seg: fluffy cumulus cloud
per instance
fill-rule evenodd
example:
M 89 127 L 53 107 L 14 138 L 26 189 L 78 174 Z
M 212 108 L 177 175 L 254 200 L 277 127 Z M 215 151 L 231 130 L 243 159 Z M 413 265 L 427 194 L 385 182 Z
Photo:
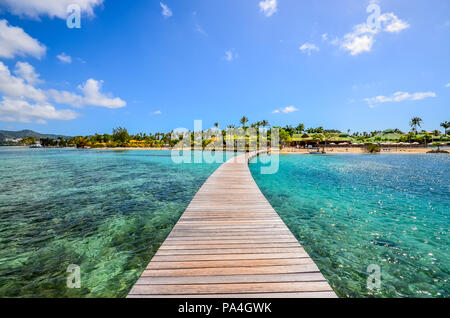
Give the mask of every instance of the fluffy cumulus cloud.
M 119 98 L 114 98 L 106 95 L 100 92 L 103 81 L 98 81 L 94 79 L 88 79 L 84 84 L 79 86 L 79 87 L 84 94 L 84 100 L 85 104 L 95 106 L 99 106 L 109 108 L 121 108 L 126 106 L 126 102 Z
M 22 28 L 9 25 L 8 21 L 1 19 L 0 22 L 0 57 L 5 58 L 13 58 L 18 55 L 23 56 L 29 55 L 37 58 L 41 58 L 46 52 L 46 47 L 37 40 L 28 35 Z
M 33 66 L 26 62 L 20 62 L 20 61 L 16 63 L 16 64 L 14 72 L 18 77 L 23 79 L 24 80 L 28 83 L 32 85 L 43 83 L 43 80 L 39 79 L 40 75 L 39 74 L 35 72 L 35 70 Z
M 259 4 L 260 11 L 268 17 L 272 16 L 273 14 L 277 12 L 277 0 L 263 0 L 265 1 L 260 1 Z
M 71 120 L 76 118 L 80 115 L 71 110 L 66 109 L 62 110 L 58 110 L 52 105 L 48 103 L 31 103 L 24 99 L 11 97 L 4 97 L 0 102 L 0 121 L 45 124 L 47 120 Z
M 90 16 L 94 15 L 94 9 L 103 3 L 103 0 L 0 0 L 0 6 L 6 9 L 13 14 L 33 18 L 38 18 L 41 16 L 48 16 L 52 18 L 57 17 L 57 18 L 66 19 L 67 15 L 67 9 L 69 5 L 75 4 L 80 7 L 82 12 Z
M 381 15 L 379 19 L 381 23 L 384 27 L 383 29 L 385 32 L 396 33 L 397 33 L 410 27 L 410 26 L 407 22 L 403 21 L 396 16 L 395 14 L 391 13 L 386 13 Z
M 363 99 L 369 104 L 371 108 L 375 107 L 375 104 L 384 103 L 393 103 L 405 101 L 415 101 L 422 100 L 428 98 L 433 98 L 437 95 L 433 92 L 418 92 L 414 93 L 402 92 L 399 91 L 389 96 L 382 96 L 382 95 L 370 98 Z
M 12 74 L 9 69 L 4 63 L 0 62 L 0 93 L 10 97 L 21 98 L 26 98 L 38 102 L 42 102 L 46 101 L 46 97 L 45 93 L 41 90 L 26 82 L 26 80 L 20 77 L 17 77 Z M 16 69 L 20 69 L 21 67 L 16 66 Z
M 2 99 L 0 102 L 0 121 L 14 122 L 35 123 L 44 124 L 48 119 L 57 120 L 70 120 L 79 117 L 77 113 L 71 110 L 58 110 L 52 105 L 48 103 L 46 92 L 32 85 L 41 82 L 38 75 L 30 64 L 23 62 L 18 62 L 15 67 L 14 76 L 10 71 L 6 65 L 0 62 L 0 92 L 2 95 Z
M 378 32 L 377 29 L 369 27 L 365 24 L 359 24 L 354 27 L 352 32 L 345 35 L 341 47 L 343 49 L 349 51 L 351 55 L 357 55 L 363 52 L 370 52 L 374 42 L 374 35 Z
M 447 83 L 445 87 L 448 88 L 450 88 L 450 83 Z
M 56 103 L 61 104 L 69 105 L 78 108 L 84 107 L 85 103 L 83 98 L 84 97 L 77 94 L 67 91 L 60 91 L 53 89 L 51 89 L 47 91 L 48 97 Z
M 161 2 L 160 1 L 160 5 L 162 9 L 162 13 L 161 13 L 164 17 L 168 18 L 173 16 L 173 13 L 171 9 L 165 4 Z
M 288 107 L 284 107 L 279 109 L 274 110 L 272 113 L 276 114 L 283 113 L 287 114 L 290 113 L 298 111 L 298 110 L 296 107 L 292 106 L 286 106 Z
M 393 13 L 383 13 L 378 19 L 381 27 L 371 26 L 366 23 L 354 26 L 352 32 L 345 34 L 341 44 L 341 49 L 347 51 L 354 56 L 366 52 L 370 52 L 375 41 L 375 36 L 381 32 L 398 33 L 410 27 L 408 23 L 400 19 Z
M 78 94 L 67 91 L 60 91 L 53 89 L 44 90 L 35 86 L 43 82 L 33 66 L 25 62 L 17 62 L 13 74 L 3 62 L 0 62 L 0 95 L 2 96 L 0 102 L 0 121 L 16 122 L 37 123 L 43 124 L 48 120 L 71 120 L 76 118 L 80 115 L 73 110 L 67 109 L 57 109 L 52 103 L 67 105 L 74 107 L 95 106 L 110 108 L 118 108 L 126 106 L 126 102 L 119 98 L 111 97 L 110 94 L 105 94 L 101 92 L 102 81 L 98 81 L 94 79 L 89 79 L 84 83 L 78 87 L 82 94 Z
M 57 56 L 58 60 L 63 63 L 69 64 L 72 63 L 72 59 L 71 56 L 68 55 L 63 52 L 64 53 L 62 53 L 58 55 Z
M 312 51 L 319 51 L 320 49 L 315 44 L 311 43 L 305 43 L 301 46 L 300 46 L 299 50 L 310 55 Z
M 79 108 L 86 106 L 95 106 L 108 108 L 112 109 L 121 108 L 126 106 L 126 102 L 120 98 L 116 98 L 109 96 L 112 94 L 105 94 L 101 92 L 101 89 L 103 81 L 99 81 L 94 79 L 88 79 L 86 82 L 78 86 L 78 89 L 84 94 L 82 95 L 67 91 L 60 91 L 52 89 L 47 92 L 50 99 L 57 103 L 69 105 L 74 107 Z

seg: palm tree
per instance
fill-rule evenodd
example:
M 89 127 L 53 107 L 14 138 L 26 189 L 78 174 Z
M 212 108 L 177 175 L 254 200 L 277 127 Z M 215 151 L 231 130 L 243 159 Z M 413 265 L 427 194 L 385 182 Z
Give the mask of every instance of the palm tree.
M 259 121 L 256 122 L 251 124 L 251 126 L 252 128 L 259 129 L 260 125 L 261 127 L 261 122 Z
M 315 143 L 317 143 L 318 148 L 320 148 L 320 143 L 323 143 L 322 148 L 322 153 L 325 153 L 325 148 L 333 136 L 333 134 L 328 132 L 324 132 L 326 133 L 316 133 L 312 135 L 312 138 Z
M 261 126 L 263 126 L 265 128 L 271 125 L 270 124 L 267 120 L 262 120 L 261 122 Z
M 301 134 L 305 129 L 305 128 L 304 124 L 302 124 L 300 123 L 295 129 L 298 134 Z
M 215 128 L 219 128 L 219 123 L 217 122 L 215 122 L 214 125 Z
M 245 124 L 249 122 L 247 121 L 249 121 L 247 117 L 243 116 L 240 121 L 241 124 L 244 129 L 246 128 Z
M 323 138 L 323 134 L 319 133 L 313 133 L 311 136 L 313 143 L 315 143 L 316 144 L 318 149 L 320 148 L 320 143 L 322 142 Z
M 410 126 L 417 136 L 417 127 L 421 127 L 421 124 L 423 120 L 421 118 L 417 117 L 413 117 L 410 121 Z
M 444 122 L 439 125 L 445 129 L 445 136 L 447 135 L 447 131 L 450 127 L 450 122 L 446 121 Z
M 333 135 L 333 134 L 329 132 L 325 132 L 323 133 L 323 137 L 324 145 L 323 152 L 325 152 L 325 148 L 330 140 L 332 139 Z

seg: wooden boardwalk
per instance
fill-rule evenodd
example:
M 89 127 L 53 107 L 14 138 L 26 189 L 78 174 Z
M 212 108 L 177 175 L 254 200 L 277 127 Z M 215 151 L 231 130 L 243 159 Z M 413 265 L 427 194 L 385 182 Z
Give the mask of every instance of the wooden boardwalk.
M 128 297 L 173 297 L 192 298 L 199 297 L 210 298 L 319 297 L 337 297 L 312 260 L 298 242 L 263 195 L 254 181 L 248 167 L 248 158 L 253 154 L 244 154 L 230 160 L 217 169 L 208 179 L 191 202 L 182 216 L 130 292 Z

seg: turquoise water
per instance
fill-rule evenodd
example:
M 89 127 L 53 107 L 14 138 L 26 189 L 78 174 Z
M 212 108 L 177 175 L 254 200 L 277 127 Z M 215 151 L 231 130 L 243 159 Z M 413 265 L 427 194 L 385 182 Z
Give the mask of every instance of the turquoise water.
M 10 148 L 0 148 L 0 297 L 121 297 L 126 295 L 199 188 L 219 164 L 173 164 L 169 151 L 112 151 Z M 69 264 L 78 264 L 81 270 L 81 289 L 70 289 L 66 287 L 67 275 L 66 271 Z
M 354 155 L 348 154 L 322 156 L 294 155 L 280 156 L 280 171 L 273 175 L 260 175 L 259 170 L 261 163 L 250 164 L 252 174 L 266 197 L 313 259 L 338 295 L 344 297 L 450 297 L 449 215 L 450 211 L 450 155 L 411 154 L 401 155 Z M 381 289 L 370 291 L 367 287 L 367 269 L 370 264 L 377 264 L 381 270 Z

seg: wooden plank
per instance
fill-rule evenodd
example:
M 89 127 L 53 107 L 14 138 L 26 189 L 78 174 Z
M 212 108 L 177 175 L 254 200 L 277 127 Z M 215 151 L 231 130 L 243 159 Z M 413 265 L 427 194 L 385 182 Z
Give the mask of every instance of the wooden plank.
M 304 251 L 299 247 L 286 247 L 284 248 L 255 248 L 241 249 L 237 248 L 233 249 L 208 249 L 186 250 L 165 250 L 160 248 L 157 253 L 157 255 L 207 255 L 214 254 L 212 255 L 229 254 L 259 254 L 264 253 L 262 254 L 269 253 L 296 253 Z
M 337 298 L 336 294 L 332 291 L 326 292 L 319 292 L 307 292 L 285 293 L 262 293 L 230 294 L 209 294 L 187 295 L 149 295 L 141 294 L 143 295 L 131 294 L 127 297 L 131 298 L 210 298 L 208 299 L 217 298 L 239 299 L 250 298 L 258 298 L 262 299 L 267 298 Z
M 194 268 L 214 268 L 233 267 L 237 265 L 236 261 L 225 260 L 220 261 L 209 260 L 205 261 L 192 261 L 170 262 L 156 262 L 154 261 L 148 264 L 147 270 L 156 269 L 171 269 Z M 294 265 L 309 264 L 313 262 L 308 256 L 303 258 L 283 259 L 253 260 L 240 260 L 238 264 L 239 267 L 242 267 L 249 266 L 247 267 L 262 266 Z
M 259 238 L 253 239 L 249 237 L 242 239 L 236 239 L 232 237 L 227 239 L 217 239 L 217 237 L 210 237 L 209 239 L 203 238 L 199 239 L 191 240 L 184 238 L 182 239 L 174 237 L 175 238 L 168 238 L 164 245 L 167 246 L 178 245 L 181 241 L 185 246 L 186 244 L 193 245 L 201 245 L 206 241 L 210 244 L 256 244 L 279 243 L 295 243 L 294 238 L 276 238 L 272 239 L 268 238 Z
M 211 298 L 320 297 L 337 297 L 313 261 L 301 246 L 268 202 L 254 181 L 247 164 L 251 154 L 244 154 L 226 162 L 212 174 L 197 193 L 165 241 L 161 246 L 130 292 L 128 297 L 202 297 Z
M 268 283 L 273 282 L 291 282 L 314 281 L 321 281 L 324 277 L 318 272 L 312 272 L 314 273 L 274 274 L 262 274 L 240 275 L 235 275 L 229 276 L 225 275 L 207 276 L 182 276 L 174 277 L 176 276 L 166 277 L 142 277 L 135 283 L 139 285 L 154 284 L 173 285 L 196 284 L 208 284 L 212 283 L 216 284 L 225 283 L 252 283 L 264 282 Z
M 269 235 L 244 235 L 237 236 L 229 235 L 228 236 L 224 235 L 218 236 L 219 235 L 203 236 L 199 237 L 187 236 L 174 236 L 172 235 L 168 237 L 168 242 L 176 241 L 180 240 L 188 243 L 190 241 L 206 240 L 211 241 L 217 240 L 222 241 L 237 241 L 242 240 L 246 242 L 251 242 L 252 240 L 261 241 L 267 240 L 268 241 L 274 242 L 277 240 L 285 240 L 283 239 L 295 240 L 294 236 L 288 235 L 274 235 L 273 237 Z
M 213 254 L 201 255 L 165 255 L 157 254 L 153 257 L 152 261 L 171 261 L 175 262 L 184 261 L 191 261 L 214 260 L 233 260 L 237 261 L 244 260 L 274 259 L 283 259 L 296 258 L 309 257 L 305 251 L 300 252 L 292 253 L 273 253 L 235 254 Z
M 326 280 L 321 282 L 311 282 L 267 283 L 251 283 L 229 284 L 208 284 L 186 285 L 134 285 L 132 292 L 134 294 L 164 294 L 168 295 L 185 294 L 191 294 L 238 293 L 278 292 L 302 292 L 325 291 L 332 291 Z
M 313 262 L 309 264 L 277 266 L 265 266 L 243 267 L 234 267 L 212 268 L 204 268 L 196 269 L 198 268 L 176 269 L 158 269 L 144 270 L 142 277 L 157 276 L 196 276 L 219 275 L 233 275 L 256 274 L 274 274 L 291 273 L 314 272 L 319 272 L 317 266 Z
M 165 244 L 159 248 L 161 250 L 197 250 L 202 249 L 206 250 L 215 249 L 234 249 L 238 248 L 243 249 L 266 248 L 276 248 L 295 247 L 299 246 L 297 242 L 290 242 L 288 243 L 265 243 L 243 244 L 235 244 L 237 243 L 229 244 L 225 243 L 217 244 L 200 244 L 178 245 L 173 245 Z

